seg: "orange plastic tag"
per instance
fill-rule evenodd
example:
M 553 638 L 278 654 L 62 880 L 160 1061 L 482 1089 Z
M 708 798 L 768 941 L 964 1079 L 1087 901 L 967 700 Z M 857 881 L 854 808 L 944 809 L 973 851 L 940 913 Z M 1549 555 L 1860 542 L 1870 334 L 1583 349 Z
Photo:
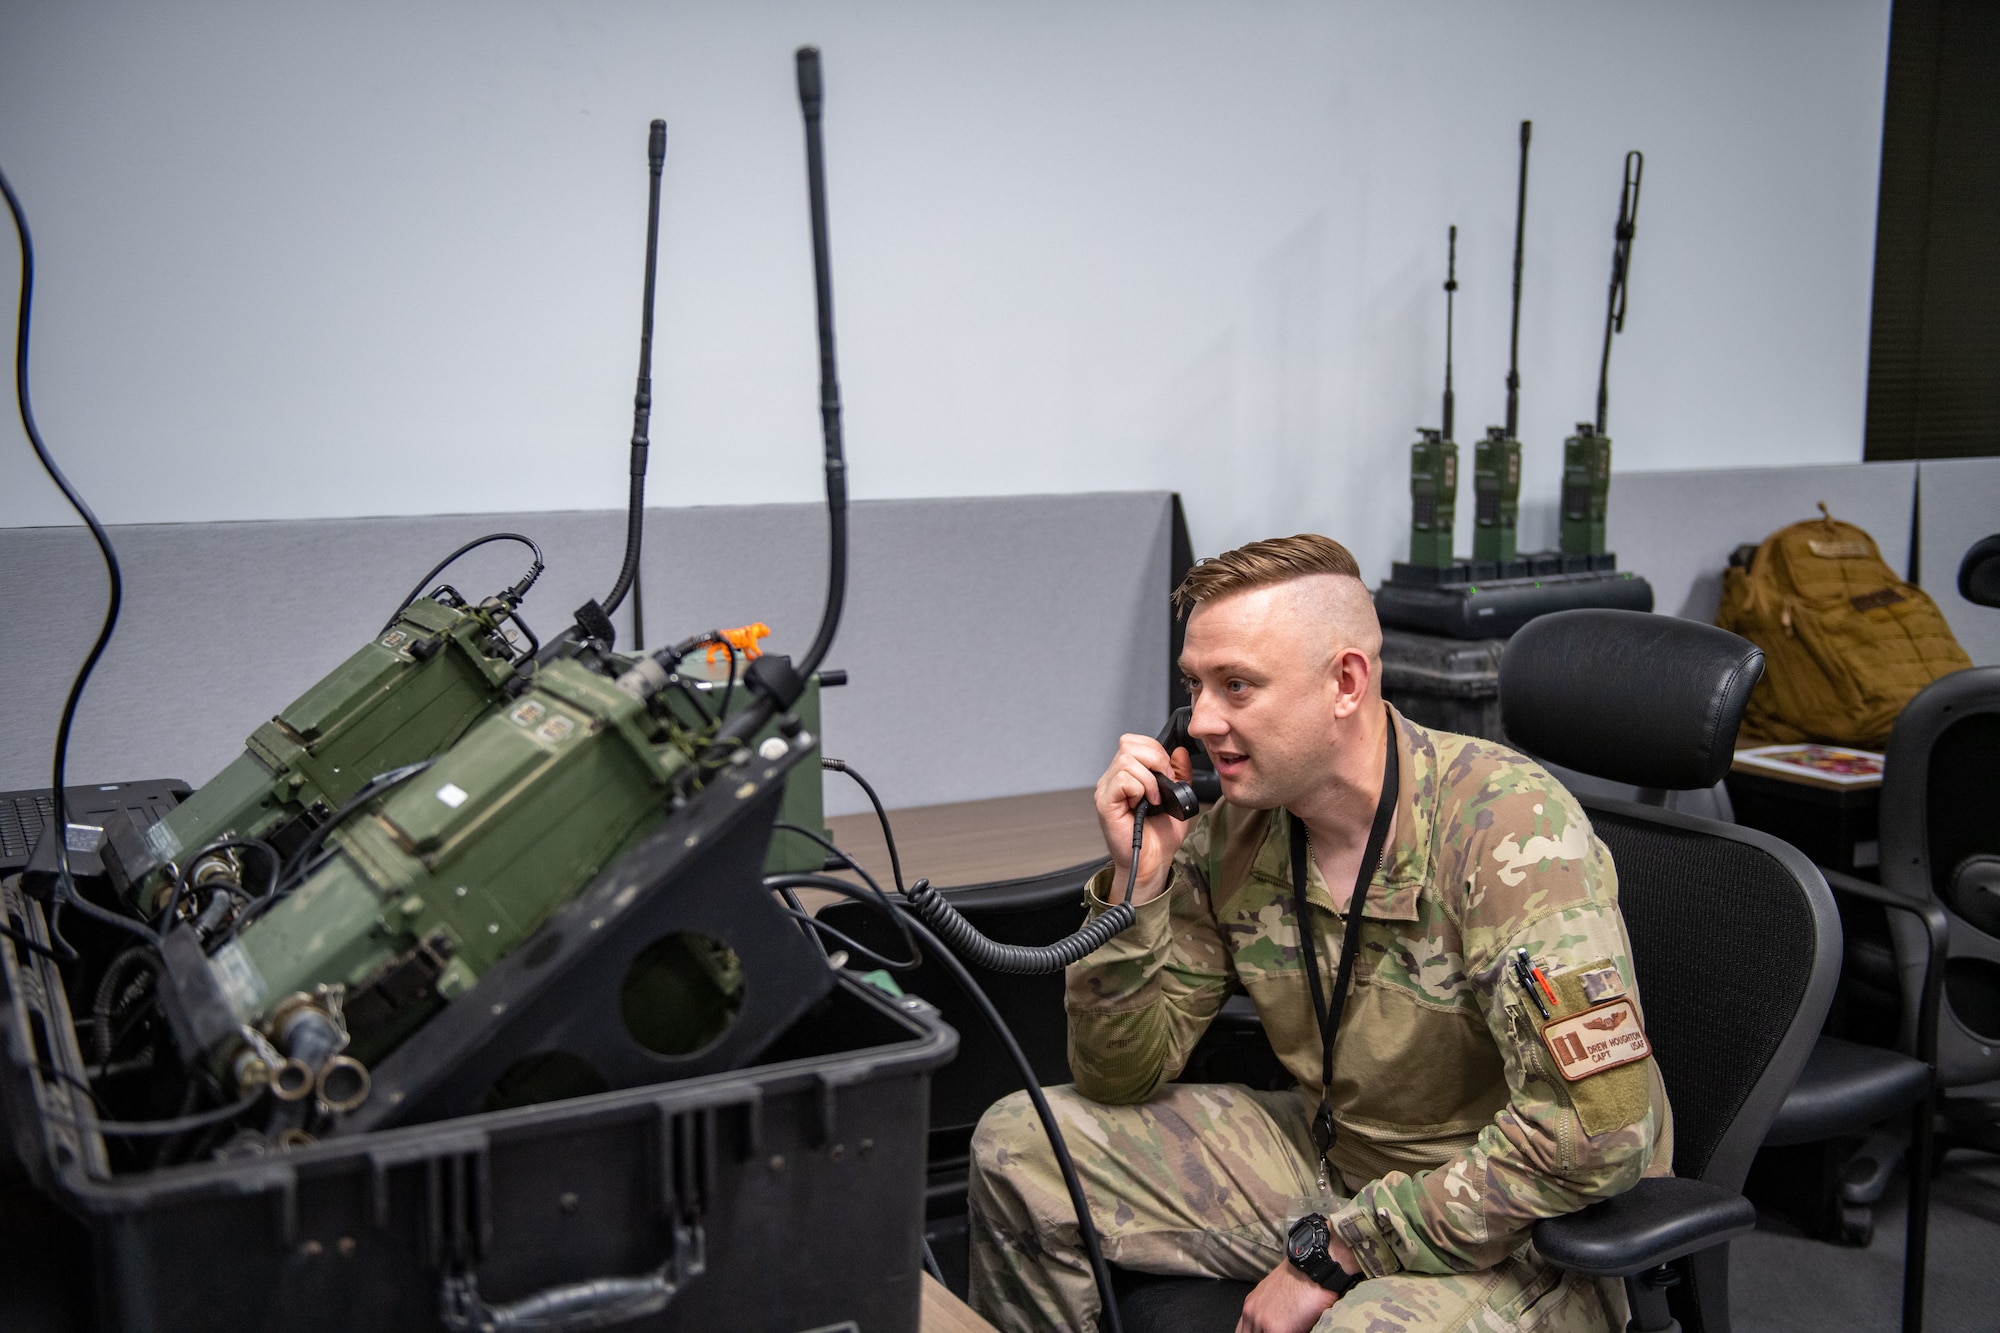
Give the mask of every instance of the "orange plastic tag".
M 747 661 L 760 657 L 762 653 L 760 641 L 771 634 L 770 628 L 762 622 L 756 622 L 742 627 L 720 631 L 721 637 Z M 707 649 L 705 661 L 712 664 L 717 657 L 729 651 L 722 644 L 710 643 Z
M 1542 1027 L 1542 1037 L 1564 1079 L 1569 1082 L 1646 1058 L 1652 1052 L 1635 1007 L 1629 998 L 1619 998 L 1572 1016 L 1552 1021 Z

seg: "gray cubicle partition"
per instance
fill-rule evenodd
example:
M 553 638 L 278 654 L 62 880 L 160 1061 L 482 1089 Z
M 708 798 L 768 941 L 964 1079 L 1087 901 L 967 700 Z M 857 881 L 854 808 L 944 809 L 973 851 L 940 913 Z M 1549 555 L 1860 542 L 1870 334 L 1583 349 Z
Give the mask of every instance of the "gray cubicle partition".
M 827 696 L 827 746 L 866 769 L 893 806 L 904 807 L 1089 785 L 1122 730 L 1155 731 L 1164 709 L 1170 497 L 1162 492 L 857 502 L 848 615 L 828 664 L 850 670 L 853 684 Z M 621 512 L 571 512 L 114 527 L 127 575 L 127 616 L 80 713 L 71 770 L 79 782 L 154 775 L 203 780 L 234 755 L 244 736 L 354 649 L 433 561 L 472 535 L 508 527 L 542 542 L 550 568 L 523 610 L 539 632 L 557 632 L 581 601 L 605 593 L 620 554 Z M 1892 567 L 1905 569 L 1919 472 L 1914 463 L 1617 474 L 1609 522 L 1622 565 L 1651 579 L 1660 612 L 1712 621 L 1729 551 L 1815 513 L 1817 501 L 1873 533 Z M 759 619 L 772 626 L 774 651 L 801 649 L 817 623 L 824 582 L 825 520 L 814 504 L 651 510 L 644 573 L 648 642 Z M 62 693 L 102 614 L 103 578 L 82 528 L 0 529 L 0 789 L 43 785 Z M 1921 576 L 1976 663 L 2000 663 L 2000 613 L 1960 602 L 1953 587 L 1957 560 L 1972 539 L 2000 530 L 2000 458 L 1922 464 Z M 470 594 L 490 591 L 518 576 L 519 555 L 503 545 L 473 555 L 449 576 Z M 829 786 L 830 813 L 862 809 L 843 782 Z
M 1723 573 L 1731 553 L 1739 544 L 1756 543 L 1787 524 L 1817 517 L 1817 503 L 1824 501 L 1832 514 L 1873 534 L 1887 562 L 1900 573 L 1906 572 L 1916 465 L 1888 463 L 1613 474 L 1607 526 L 1621 566 L 1641 573 L 1654 584 L 1656 611 L 1713 623 L 1720 601 Z
M 1164 712 L 1170 495 L 1138 493 L 856 502 L 852 508 L 848 611 L 827 664 L 849 670 L 851 684 L 827 694 L 824 727 L 828 752 L 860 765 L 893 807 L 925 805 L 1090 785 L 1124 730 L 1156 731 Z M 557 633 L 584 599 L 606 594 L 622 549 L 623 513 L 602 511 L 113 527 L 127 582 L 124 620 L 85 698 L 72 747 L 72 781 L 166 776 L 204 781 L 239 751 L 244 737 L 367 639 L 426 568 L 467 538 L 504 528 L 540 541 L 549 569 L 522 609 L 538 634 Z M 704 629 L 761 621 L 773 627 L 769 650 L 801 651 L 817 626 L 825 584 L 826 523 L 814 504 L 650 510 L 642 575 L 649 646 Z M 104 578 L 84 530 L 73 527 L 0 530 L 0 789 L 47 785 L 50 748 L 63 693 L 102 616 Z M 491 593 L 525 567 L 520 550 L 502 544 L 475 552 L 445 577 L 471 596 Z M 866 808 L 844 780 L 827 787 L 830 814 Z
M 1757 542 L 1785 525 L 1817 516 L 1817 502 L 1824 501 L 1833 515 L 1869 530 L 1890 566 L 1908 577 L 1913 513 L 1919 516 L 1919 582 L 1936 601 L 1976 665 L 2000 664 L 2000 612 L 1971 605 L 1956 596 L 1957 563 L 1974 540 L 2000 530 L 2000 458 L 1957 460 L 1615 474 L 1608 524 L 1622 566 L 1640 572 L 1653 583 L 1658 611 L 1712 623 L 1719 603 L 1723 568 L 1736 545 Z
M 1962 645 L 1978 665 L 2000 665 L 2000 609 L 1977 606 L 1962 599 L 1957 593 L 1957 570 L 1967 549 L 1977 540 L 2000 531 L 2000 458 L 1927 461 L 1921 465 L 1921 546 L 1922 584 L 1939 605 Z

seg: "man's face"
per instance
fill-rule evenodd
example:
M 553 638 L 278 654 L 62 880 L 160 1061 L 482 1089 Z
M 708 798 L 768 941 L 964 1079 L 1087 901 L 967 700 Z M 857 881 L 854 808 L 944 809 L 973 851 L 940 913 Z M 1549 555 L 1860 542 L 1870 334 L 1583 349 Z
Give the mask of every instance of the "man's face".
M 1198 604 L 1189 617 L 1180 664 L 1194 700 L 1190 734 L 1206 746 L 1226 799 L 1239 807 L 1267 809 L 1293 804 L 1317 788 L 1329 777 L 1339 720 L 1354 711 L 1351 698 L 1345 704 L 1328 624 L 1301 604 L 1298 582 L 1245 590 Z

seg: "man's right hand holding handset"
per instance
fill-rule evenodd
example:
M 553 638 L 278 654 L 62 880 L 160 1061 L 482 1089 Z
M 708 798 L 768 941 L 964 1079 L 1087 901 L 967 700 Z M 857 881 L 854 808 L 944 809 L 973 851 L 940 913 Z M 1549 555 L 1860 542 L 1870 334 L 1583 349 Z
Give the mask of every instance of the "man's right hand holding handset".
M 1173 859 L 1192 825 L 1158 811 L 1168 793 L 1162 790 L 1161 774 L 1186 783 L 1192 774 L 1192 760 L 1186 747 L 1176 748 L 1170 755 L 1160 738 L 1137 734 L 1124 734 L 1110 766 L 1099 779 L 1094 794 L 1097 816 L 1115 869 L 1106 899 L 1114 905 L 1122 901 L 1131 875 L 1134 810 L 1140 800 L 1146 800 L 1154 811 L 1147 819 L 1133 894 L 1133 907 L 1140 906 L 1163 894 L 1169 881 Z

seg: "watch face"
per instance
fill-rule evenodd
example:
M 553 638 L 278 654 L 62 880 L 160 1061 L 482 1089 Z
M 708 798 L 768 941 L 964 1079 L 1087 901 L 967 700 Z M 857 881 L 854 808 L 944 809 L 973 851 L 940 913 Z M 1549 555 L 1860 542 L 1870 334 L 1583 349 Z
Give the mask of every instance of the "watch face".
M 1316 1215 L 1308 1215 L 1295 1223 L 1288 1237 L 1288 1253 L 1295 1262 L 1303 1263 L 1316 1255 L 1321 1255 L 1325 1253 L 1329 1232 L 1323 1219 Z

